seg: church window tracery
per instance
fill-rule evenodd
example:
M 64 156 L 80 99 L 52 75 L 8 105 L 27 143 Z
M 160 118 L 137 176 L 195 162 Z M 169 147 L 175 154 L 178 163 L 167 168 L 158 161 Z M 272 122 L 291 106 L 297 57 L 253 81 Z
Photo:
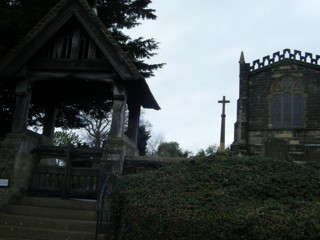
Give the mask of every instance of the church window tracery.
M 301 81 L 290 76 L 286 76 L 275 81 L 271 88 L 271 119 L 273 128 L 296 128 L 303 127 L 304 102 L 305 102 L 304 94 L 304 90 Z

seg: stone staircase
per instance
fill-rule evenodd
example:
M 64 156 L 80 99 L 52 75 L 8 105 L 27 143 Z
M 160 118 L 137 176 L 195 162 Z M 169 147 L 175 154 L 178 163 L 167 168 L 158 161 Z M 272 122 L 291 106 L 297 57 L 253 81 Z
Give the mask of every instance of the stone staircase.
M 92 201 L 78 200 L 74 199 L 68 200 L 64 200 L 57 198 L 24 197 L 19 204 L 6 206 L 5 212 L 0 212 L 0 240 L 25 240 L 29 239 L 62 240 L 95 240 L 96 220 L 96 202 Z M 113 239 L 111 222 L 104 222 L 101 229 L 104 234 L 99 234 L 97 239 Z

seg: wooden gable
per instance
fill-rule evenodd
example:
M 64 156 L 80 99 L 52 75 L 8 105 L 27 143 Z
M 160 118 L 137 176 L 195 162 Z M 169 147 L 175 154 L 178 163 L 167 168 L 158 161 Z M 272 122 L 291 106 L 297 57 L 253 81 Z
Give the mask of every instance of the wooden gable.
M 90 46 L 94 46 L 100 54 L 100 58 L 103 57 L 110 62 L 122 79 L 126 80 L 137 79 L 141 77 L 138 71 L 119 46 L 91 9 L 85 0 L 63 0 L 57 4 L 57 6 L 26 36 L 21 43 L 12 50 L 6 57 L 2 63 L 0 69 L 1 73 L 10 76 L 14 75 L 33 57 L 42 49 L 47 47 L 51 44 L 56 44 L 55 52 L 51 53 L 52 57 L 57 57 L 59 53 L 58 47 L 59 36 L 65 32 L 69 36 L 73 33 L 78 34 L 82 31 L 92 43 Z M 69 59 L 75 58 L 78 53 L 75 49 L 77 44 L 80 44 L 80 41 L 75 34 L 69 43 L 74 51 L 65 54 L 70 54 Z M 59 58 L 64 55 L 62 50 Z M 89 52 L 95 54 L 93 50 Z M 72 27 L 72 23 L 76 25 Z M 48 51 L 47 56 L 50 56 Z
M 63 69 L 65 71 L 72 70 L 70 71 L 78 70 L 111 72 L 116 71 L 111 63 L 106 58 L 99 47 L 84 28 L 81 25 L 76 18 L 71 18 L 48 42 L 33 56 L 29 64 L 30 66 L 30 70 L 59 70 Z
M 10 78 L 21 75 L 29 74 L 38 74 L 32 77 L 49 77 L 53 71 L 59 71 L 61 77 L 69 76 L 71 71 L 74 76 L 85 78 L 105 79 L 110 78 L 123 80 L 128 87 L 129 98 L 137 102 L 142 106 L 146 108 L 161 109 L 154 98 L 145 80 L 141 75 L 139 71 L 111 35 L 89 5 L 86 0 L 62 0 L 47 14 L 21 42 L 4 57 L 0 63 L 0 77 Z M 135 82 L 132 87 L 131 81 Z M 133 91 L 136 95 L 133 97 Z

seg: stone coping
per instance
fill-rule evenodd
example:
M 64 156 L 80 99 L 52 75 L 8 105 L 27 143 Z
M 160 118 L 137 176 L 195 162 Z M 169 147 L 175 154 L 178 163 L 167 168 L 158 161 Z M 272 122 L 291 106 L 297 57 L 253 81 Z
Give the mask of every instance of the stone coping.
M 188 158 L 184 157 L 169 157 L 151 156 L 138 156 L 134 157 L 127 157 L 126 160 L 129 161 L 142 161 L 159 162 L 179 162 L 188 160 Z

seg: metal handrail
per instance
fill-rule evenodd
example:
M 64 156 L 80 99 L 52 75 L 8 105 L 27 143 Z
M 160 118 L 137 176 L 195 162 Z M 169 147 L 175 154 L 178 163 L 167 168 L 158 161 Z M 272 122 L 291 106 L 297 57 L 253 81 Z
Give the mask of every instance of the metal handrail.
M 108 172 L 105 176 L 104 182 L 101 188 L 101 190 L 97 199 L 96 212 L 97 210 L 96 230 L 96 239 L 98 238 L 98 234 L 101 233 L 101 229 L 103 220 L 103 216 L 105 213 L 106 217 L 106 218 L 116 214 L 113 213 L 109 211 L 105 207 L 105 202 L 106 194 L 111 192 L 113 184 L 113 183 L 117 178 L 117 176 L 110 172 Z

